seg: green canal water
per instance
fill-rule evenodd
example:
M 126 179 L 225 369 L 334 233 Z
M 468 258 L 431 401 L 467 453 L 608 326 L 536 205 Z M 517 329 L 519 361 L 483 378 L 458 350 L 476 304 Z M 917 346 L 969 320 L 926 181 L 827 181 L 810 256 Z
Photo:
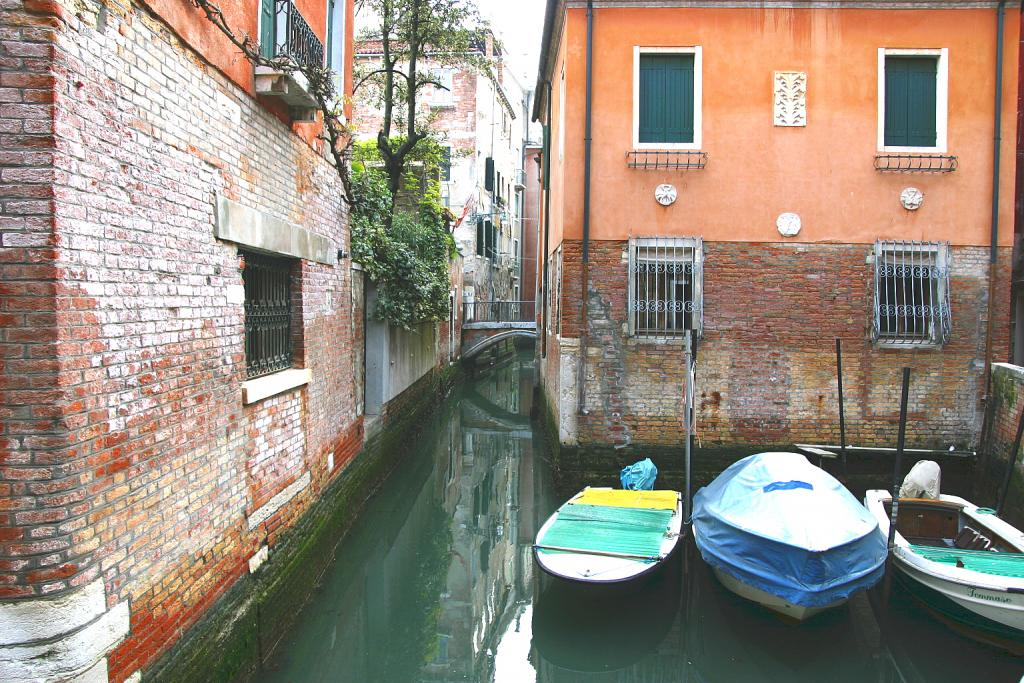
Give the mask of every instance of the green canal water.
M 1017 682 L 1024 673 L 1024 661 L 966 640 L 928 617 L 896 587 L 886 609 L 878 591 L 800 625 L 790 625 L 721 588 L 691 544 L 657 581 L 626 595 L 567 593 L 535 569 L 530 549 L 537 529 L 569 492 L 593 481 L 569 481 L 543 443 L 540 424 L 530 419 L 535 373 L 530 353 L 510 354 L 479 372 L 438 408 L 431 425 L 409 442 L 401 464 L 361 513 L 292 629 L 276 646 L 254 679 L 269 682 L 322 681 L 368 683 L 444 682 L 465 681 L 494 683 L 568 682 L 625 683 L 770 681 L 845 682 Z

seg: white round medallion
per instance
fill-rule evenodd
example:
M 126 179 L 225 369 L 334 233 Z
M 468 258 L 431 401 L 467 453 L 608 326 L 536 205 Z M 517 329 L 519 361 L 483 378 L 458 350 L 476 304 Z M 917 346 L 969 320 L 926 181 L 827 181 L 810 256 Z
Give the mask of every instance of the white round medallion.
M 906 187 L 900 194 L 900 200 L 902 207 L 909 211 L 918 210 L 923 203 L 924 198 L 923 194 L 919 189 L 912 187 Z
M 801 228 L 801 220 L 798 214 L 789 212 L 779 214 L 776 223 L 777 227 L 780 234 L 785 237 L 792 237 L 797 235 Z
M 656 187 L 655 192 L 655 198 L 658 203 L 664 206 L 668 206 L 674 203 L 677 198 L 677 190 L 672 184 L 661 184 Z

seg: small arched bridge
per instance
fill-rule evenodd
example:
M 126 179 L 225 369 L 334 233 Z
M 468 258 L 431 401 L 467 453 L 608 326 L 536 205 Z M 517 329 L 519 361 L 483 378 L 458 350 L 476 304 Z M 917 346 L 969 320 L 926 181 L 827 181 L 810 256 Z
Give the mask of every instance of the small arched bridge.
M 535 316 L 535 301 L 490 301 L 488 302 L 468 302 L 464 304 L 462 332 L 462 357 L 467 359 L 475 356 L 486 349 L 507 339 L 521 337 L 536 339 L 537 327 Z

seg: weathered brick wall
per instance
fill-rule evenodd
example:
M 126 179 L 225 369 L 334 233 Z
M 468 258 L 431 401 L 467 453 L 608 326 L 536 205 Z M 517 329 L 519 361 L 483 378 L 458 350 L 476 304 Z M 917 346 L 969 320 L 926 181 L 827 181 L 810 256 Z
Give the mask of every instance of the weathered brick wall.
M 75 502 L 64 494 L 59 483 L 39 481 L 50 472 L 45 463 L 33 459 L 27 449 L 60 447 L 66 416 L 57 400 L 63 395 L 58 383 L 59 365 L 54 357 L 59 344 L 56 327 L 59 314 L 56 305 L 58 270 L 54 262 L 57 240 L 54 230 L 54 174 L 53 39 L 57 20 L 38 3 L 10 2 L 0 6 L 0 236 L 0 420 L 0 564 L 0 599 L 34 594 L 24 579 L 39 583 L 61 579 L 68 572 L 56 563 L 43 564 L 32 559 L 69 547 L 68 530 L 58 534 L 54 524 L 67 518 L 70 513 L 61 506 Z M 37 509 L 34 496 L 54 501 Z
M 345 212 L 336 175 L 326 162 L 283 122 L 206 63 L 141 6 L 76 4 L 4 2 L 0 57 L 0 225 L 2 300 L 0 415 L 0 599 L 66 592 L 99 578 L 104 582 L 107 605 L 131 604 L 131 633 L 109 659 L 110 679 L 121 680 L 162 652 L 247 569 L 247 560 L 301 513 L 362 444 L 361 297 L 354 289 L 348 261 L 333 266 L 302 260 L 297 279 L 301 337 L 295 364 L 312 370 L 311 384 L 245 407 L 240 398 L 245 372 L 241 266 L 236 245 L 214 239 L 216 196 L 223 196 L 326 237 L 349 252 Z M 286 489 L 292 491 L 285 504 L 250 528 L 251 514 Z
M 982 448 L 976 482 L 974 502 L 979 505 L 996 507 L 1003 489 L 1007 488 L 1004 506 L 999 512 L 1000 516 L 1019 527 L 1024 524 L 1024 459 L 1018 454 L 1015 469 L 1007 487 L 1006 479 L 1017 430 L 1024 413 L 1024 368 L 1016 365 L 999 363 L 993 366 L 993 383 L 992 400 L 989 409 L 989 433 Z
M 952 253 L 951 299 L 954 328 L 952 340 L 941 349 L 894 350 L 874 348 L 870 342 L 873 270 L 865 261 L 872 245 L 705 243 L 704 289 L 705 331 L 698 355 L 697 432 L 703 443 L 839 443 L 834 339 L 843 339 L 845 401 L 848 443 L 886 446 L 895 442 L 901 367 L 912 367 L 908 441 L 919 445 L 973 447 L 980 429 L 988 260 L 987 248 L 956 247 Z M 625 241 L 598 241 L 590 246 L 591 293 L 585 417 L 578 418 L 580 443 L 625 444 L 678 444 L 682 439 L 684 374 L 682 342 L 658 342 L 626 337 L 627 262 Z M 561 306 L 563 335 L 578 336 L 580 321 L 580 243 L 566 242 Z M 1008 349 L 1009 286 L 998 289 L 993 359 L 1005 359 Z M 1000 251 L 999 280 L 1008 284 L 1010 250 Z M 545 374 L 549 402 L 554 400 L 549 370 Z M 548 357 L 557 347 L 549 340 Z

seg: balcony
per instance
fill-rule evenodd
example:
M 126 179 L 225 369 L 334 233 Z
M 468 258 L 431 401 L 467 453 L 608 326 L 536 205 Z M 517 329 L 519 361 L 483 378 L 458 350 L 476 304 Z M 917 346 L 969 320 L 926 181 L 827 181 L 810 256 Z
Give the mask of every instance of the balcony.
M 324 63 L 324 46 L 291 0 L 276 0 L 272 49 L 264 49 L 264 56 L 283 63 L 289 62 L 298 67 L 322 67 Z M 310 91 L 308 80 L 300 71 L 279 68 L 272 66 L 259 65 L 255 67 L 255 87 L 257 94 L 270 97 L 279 97 L 293 109 L 293 120 L 312 120 L 318 104 Z

